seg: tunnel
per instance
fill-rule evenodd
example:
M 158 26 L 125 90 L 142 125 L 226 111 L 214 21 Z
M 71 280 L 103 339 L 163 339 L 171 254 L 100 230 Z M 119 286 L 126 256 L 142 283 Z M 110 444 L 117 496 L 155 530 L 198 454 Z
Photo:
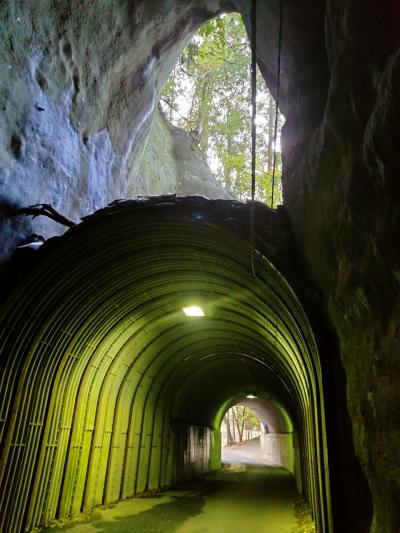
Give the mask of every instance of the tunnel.
M 252 412 L 257 418 L 260 424 L 260 434 L 258 438 L 253 436 L 252 430 L 246 440 L 255 440 L 254 451 L 270 465 L 278 465 L 283 467 L 294 475 L 297 490 L 301 495 L 302 489 L 300 450 L 298 439 L 298 434 L 293 423 L 293 419 L 291 415 L 271 392 L 271 387 L 268 392 L 260 396 L 248 391 L 248 393 L 233 397 L 229 402 L 224 404 L 223 415 L 227 414 L 226 407 L 231 407 L 235 405 L 239 408 L 244 407 Z M 224 453 L 221 453 L 221 460 L 224 461 Z M 244 437 L 244 430 L 242 433 L 242 440 Z M 246 429 L 246 423 L 242 426 Z
M 275 433 L 297 433 L 296 466 L 299 489 L 309 501 L 320 531 L 328 531 L 331 518 L 323 391 L 318 351 L 306 314 L 286 279 L 258 248 L 250 246 L 246 229 L 249 207 L 238 203 L 221 210 L 221 203 L 198 199 L 167 199 L 163 201 L 126 201 L 98 212 L 60 237 L 48 241 L 39 252 L 32 270 L 9 297 L 1 315 L 2 341 L 10 349 L 2 363 L 2 464 L 8 467 L 2 471 L 1 486 L 2 526 L 4 531 L 27 530 L 57 517 L 66 517 L 152 489 L 159 489 L 190 476 L 220 467 L 220 419 L 231 404 L 252 391 L 265 424 L 267 407 L 273 406 L 275 413 Z M 185 316 L 183 307 L 197 305 L 204 311 L 204 317 Z M 269 419 L 270 430 L 274 432 L 274 418 Z
M 256 205 L 180 196 L 178 178 L 166 179 L 169 157 L 161 157 L 163 146 L 153 146 L 149 134 L 161 92 L 184 46 L 201 25 L 222 13 L 239 12 L 249 34 L 251 0 L 107 0 L 43 2 L 6 0 L 0 3 L 2 38 L 0 42 L 0 272 L 0 529 L 6 533 L 25 531 L 145 492 L 158 491 L 220 466 L 220 423 L 226 410 L 250 394 L 257 396 L 256 409 L 269 430 L 265 437 L 293 472 L 298 489 L 309 504 L 319 533 L 397 533 L 400 529 L 399 397 L 400 303 L 399 119 L 400 17 L 397 2 L 257 0 L 255 59 L 264 80 L 286 118 L 282 133 L 282 207 L 272 210 Z M 141 167 L 145 150 L 152 147 L 160 177 L 156 181 Z M 28 210 L 39 203 L 62 215 L 55 220 Z M 200 307 L 205 316 L 186 317 L 184 307 Z M 291 461 L 284 459 L 286 443 L 293 452 Z M 29 251 L 23 247 L 32 237 L 37 240 Z

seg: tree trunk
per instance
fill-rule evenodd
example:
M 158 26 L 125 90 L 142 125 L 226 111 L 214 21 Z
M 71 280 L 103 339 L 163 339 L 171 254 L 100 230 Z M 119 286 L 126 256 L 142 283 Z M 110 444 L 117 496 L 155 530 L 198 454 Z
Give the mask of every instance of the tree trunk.
M 199 145 L 204 154 L 206 154 L 208 147 L 208 133 L 205 133 L 207 129 L 204 124 L 208 122 L 209 109 L 208 92 L 210 81 L 210 73 L 206 73 L 203 79 L 201 80 L 200 85 L 198 100 L 198 105 L 197 116 L 195 121 L 194 128 L 192 133 L 195 135 L 197 144 Z
M 237 440 L 236 437 L 236 426 L 234 416 L 233 408 L 230 409 L 231 419 L 231 425 L 233 436 L 233 441 L 235 444 Z
M 244 416 L 246 408 L 244 406 L 243 411 L 242 419 L 241 430 L 242 440 L 243 442 L 243 437 L 245 424 L 245 420 Z
M 228 413 L 227 413 L 224 418 L 224 421 L 226 425 L 227 431 L 227 445 L 230 446 L 234 443 L 234 440 L 232 436 L 231 427 L 229 418 Z
M 242 413 L 242 423 L 236 413 L 234 407 L 233 410 L 234 420 L 235 420 L 237 428 L 238 434 L 238 442 L 240 446 L 242 444 L 242 440 L 244 427 L 244 412 L 245 408 L 244 406 Z

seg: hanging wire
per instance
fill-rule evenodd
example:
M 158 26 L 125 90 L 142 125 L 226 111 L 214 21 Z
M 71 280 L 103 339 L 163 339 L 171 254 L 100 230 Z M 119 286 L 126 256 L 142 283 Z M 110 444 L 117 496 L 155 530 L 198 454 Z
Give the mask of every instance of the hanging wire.
M 275 114 L 274 137 L 274 146 L 273 161 L 272 180 L 271 203 L 271 208 L 274 209 L 275 178 L 276 171 L 277 157 L 277 153 L 276 149 L 277 143 L 277 135 L 279 116 L 279 108 L 280 88 L 281 66 L 282 37 L 283 19 L 283 0 L 280 0 L 279 17 L 279 24 L 278 47 L 277 72 L 276 98 L 275 100 Z
M 256 51 L 256 34 L 257 30 L 256 26 L 257 14 L 257 8 L 256 4 L 257 0 L 252 0 L 251 5 L 250 24 L 251 32 L 250 36 L 251 56 L 251 101 L 252 111 L 251 134 L 251 196 L 250 219 L 251 258 L 251 268 L 253 277 L 255 278 L 254 251 L 254 242 L 255 238 L 254 233 L 254 220 L 255 216 L 254 209 L 256 175 L 256 125 L 257 103 L 257 74 Z
M 256 127 L 257 105 L 257 65 L 256 56 L 257 30 L 256 26 L 257 18 L 257 0 L 251 0 L 250 27 L 251 63 L 251 99 L 252 113 L 251 136 L 251 197 L 250 220 L 251 258 L 251 267 L 253 278 L 256 278 L 254 257 L 255 253 L 255 197 L 256 175 L 256 135 L 257 131 Z M 274 197 L 276 166 L 276 150 L 279 113 L 280 82 L 281 66 L 282 33 L 283 19 L 283 0 L 280 0 L 279 19 L 278 53 L 277 66 L 277 83 L 275 105 L 274 145 L 271 202 L 271 208 L 274 208 Z M 249 382 L 255 389 L 254 384 L 247 363 L 245 355 L 241 352 L 237 346 L 245 368 Z M 271 295 L 271 287 L 267 278 L 267 289 L 270 297 Z M 276 323 L 275 325 L 275 343 L 276 341 Z
M 255 196 L 255 184 L 256 162 L 256 125 L 257 103 L 257 74 L 256 51 L 256 36 L 257 30 L 256 25 L 257 5 L 256 7 L 257 0 L 252 0 L 251 9 L 251 94 L 252 116 L 251 141 L 251 173 L 252 177 L 251 190 L 251 198 L 254 203 Z
M 251 63 L 251 99 L 252 113 L 251 136 L 251 197 L 250 220 L 251 258 L 251 268 L 254 279 L 255 277 L 254 249 L 255 243 L 255 206 L 254 202 L 255 198 L 256 176 L 256 136 L 257 130 L 256 126 L 257 106 L 257 63 L 256 59 L 257 27 L 257 0 L 251 0 L 250 27 Z M 280 87 L 281 69 L 282 42 L 283 24 L 283 0 L 280 0 L 279 13 L 278 47 L 277 68 L 277 76 L 275 106 L 274 143 L 272 179 L 271 202 L 271 208 L 274 208 L 275 184 L 277 161 L 277 140 L 279 117 Z

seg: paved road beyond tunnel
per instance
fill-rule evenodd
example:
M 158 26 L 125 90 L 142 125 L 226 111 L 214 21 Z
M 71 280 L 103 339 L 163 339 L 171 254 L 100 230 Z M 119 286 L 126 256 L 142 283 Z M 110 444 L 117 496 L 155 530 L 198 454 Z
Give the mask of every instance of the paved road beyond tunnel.
M 246 446 L 237 452 L 238 461 L 199 479 L 170 490 L 129 499 L 114 505 L 98 508 L 88 521 L 68 527 L 68 533 L 229 533 L 291 533 L 314 530 L 301 528 L 295 516 L 295 502 L 299 497 L 296 491 L 293 478 L 286 470 L 255 461 L 250 464 L 239 463 L 246 455 Z M 235 450 L 231 450 L 229 457 L 235 459 Z M 61 531 L 66 529 L 53 528 L 45 531 Z

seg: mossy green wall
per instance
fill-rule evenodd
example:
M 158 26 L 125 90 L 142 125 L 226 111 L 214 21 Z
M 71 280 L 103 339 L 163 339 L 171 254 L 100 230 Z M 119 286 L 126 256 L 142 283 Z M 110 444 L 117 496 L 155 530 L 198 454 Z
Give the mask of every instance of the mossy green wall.
M 221 468 L 221 433 L 219 429 L 213 429 L 211 432 L 211 445 L 210 449 L 209 468 L 211 470 L 215 470 Z

